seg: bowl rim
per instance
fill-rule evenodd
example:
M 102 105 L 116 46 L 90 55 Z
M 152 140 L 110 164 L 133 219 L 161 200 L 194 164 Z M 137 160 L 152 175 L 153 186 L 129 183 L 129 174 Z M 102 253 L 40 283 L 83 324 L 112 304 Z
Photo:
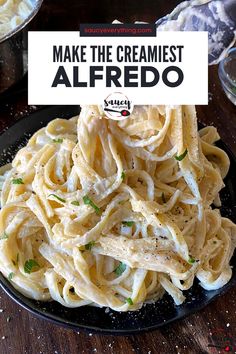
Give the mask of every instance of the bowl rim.
M 40 9 L 42 4 L 44 0 L 36 0 L 36 3 L 33 9 L 30 13 L 28 17 L 20 24 L 17 26 L 11 31 L 6 34 L 1 38 L 0 39 L 0 44 L 4 43 L 6 41 L 12 37 L 26 27 L 29 23 L 36 15 Z
M 229 290 L 234 288 L 236 284 L 236 280 L 233 276 L 228 283 L 222 288 L 220 292 L 206 299 L 200 303 L 196 306 L 181 314 L 178 314 L 167 320 L 163 322 L 158 324 L 154 324 L 143 327 L 132 329 L 116 329 L 102 328 L 96 325 L 76 324 L 70 321 L 64 319 L 56 314 L 50 313 L 46 311 L 41 310 L 35 305 L 28 304 L 27 301 L 24 300 L 25 296 L 15 289 L 11 283 L 0 273 L 0 287 L 11 300 L 18 305 L 27 311 L 35 317 L 58 326 L 62 328 L 69 329 L 73 330 L 77 332 L 83 331 L 85 333 L 91 333 L 101 335 L 112 335 L 117 337 L 122 336 L 128 336 L 137 335 L 145 333 L 149 333 L 176 322 L 184 319 L 203 310 L 212 303 L 221 297 L 225 295 Z
M 236 87 L 236 84 L 226 72 L 225 69 L 225 63 L 232 54 L 232 53 L 236 54 L 236 47 L 232 47 L 228 52 L 227 55 L 219 64 L 218 73 L 219 71 L 219 76 L 221 80 L 221 82 L 223 82 L 225 86 L 227 86 L 228 90 L 231 94 L 231 92 L 233 90 L 229 89 L 228 84 L 230 84 L 234 87 Z M 226 84 L 227 82 L 227 85 Z M 235 93 L 234 94 L 235 96 Z

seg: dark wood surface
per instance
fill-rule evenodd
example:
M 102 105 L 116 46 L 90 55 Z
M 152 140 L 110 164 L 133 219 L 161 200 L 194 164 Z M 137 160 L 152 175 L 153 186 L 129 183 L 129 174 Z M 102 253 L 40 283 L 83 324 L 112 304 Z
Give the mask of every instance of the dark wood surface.
M 65 329 L 36 318 L 17 305 L 5 295 L 3 291 L 0 291 L 0 354 L 54 354 L 109 353 L 120 354 L 124 353 L 151 354 L 156 353 L 161 354 L 184 353 L 222 353 L 227 351 L 208 347 L 209 343 L 220 347 L 230 339 L 230 343 L 234 344 L 235 348 L 229 347 L 229 353 L 236 352 L 236 288 L 216 300 L 203 310 L 185 319 L 164 327 L 156 331 L 133 336 L 126 336 L 120 337 L 79 332 Z M 69 0 L 65 1 L 59 0 L 46 0 L 39 14 L 37 24 L 41 29 L 70 30 L 78 29 L 79 23 L 100 22 L 109 22 L 116 18 L 129 22 L 136 20 L 142 20 L 152 22 L 169 11 L 178 1 L 154 0 L 141 1 L 109 0 L 101 1 Z M 207 124 L 216 125 L 223 139 L 236 155 L 236 108 L 225 96 L 220 85 L 217 72 L 217 67 L 211 67 L 209 71 L 209 86 L 210 98 L 209 105 L 198 107 L 199 120 Z M 38 108 L 27 106 L 27 82 L 26 77 L 12 90 L 7 95 L 0 97 L 0 131 L 24 116 Z

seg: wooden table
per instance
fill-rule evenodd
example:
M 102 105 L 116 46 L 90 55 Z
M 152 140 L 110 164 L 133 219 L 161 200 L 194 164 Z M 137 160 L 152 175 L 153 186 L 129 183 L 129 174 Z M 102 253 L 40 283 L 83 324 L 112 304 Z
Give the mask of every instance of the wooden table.
M 235 347 L 230 353 L 236 352 L 236 288 L 219 298 L 202 311 L 176 323 L 164 327 L 154 332 L 137 335 L 120 337 L 104 335 L 104 336 L 68 330 L 36 318 L 10 300 L 1 290 L 0 293 L 0 354 L 53 354 L 110 353 L 119 354 L 126 353 L 149 354 L 194 353 L 199 354 L 224 352 L 216 349 L 210 349 L 207 344 L 221 345 L 223 341 L 229 338 L 233 339 Z M 152 22 L 169 11 L 178 2 L 171 0 L 148 0 L 144 1 L 106 0 L 101 1 L 83 0 L 74 0 L 61 1 L 46 0 L 40 12 L 38 26 L 42 29 L 48 30 L 52 29 L 74 30 L 78 29 L 79 23 L 100 22 L 109 22 L 116 18 L 129 22 L 137 19 Z M 218 128 L 223 140 L 231 147 L 232 151 L 236 154 L 236 107 L 231 104 L 222 91 L 219 81 L 216 67 L 211 67 L 209 71 L 209 86 L 210 98 L 209 105 L 198 107 L 199 120 L 205 123 L 214 125 Z M 37 108 L 27 106 L 27 81 L 25 77 L 14 90 L 17 94 L 12 93 L 4 98 L 0 99 L 0 126 L 1 130 Z

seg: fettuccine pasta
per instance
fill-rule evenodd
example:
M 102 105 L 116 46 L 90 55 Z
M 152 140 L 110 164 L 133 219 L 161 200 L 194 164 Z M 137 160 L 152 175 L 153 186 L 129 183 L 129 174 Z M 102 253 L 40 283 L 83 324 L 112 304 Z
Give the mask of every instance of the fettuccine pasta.
M 221 217 L 219 210 L 211 205 L 220 206 L 219 192 L 224 186 L 223 179 L 229 170 L 229 159 L 224 151 L 214 145 L 220 137 L 214 127 L 205 127 L 198 132 L 195 106 L 137 106 L 130 117 L 121 121 L 108 120 L 99 106 L 83 106 L 79 116 L 67 120 L 57 118 L 33 135 L 26 146 L 18 151 L 11 165 L 2 168 L 1 184 L 0 239 L 0 270 L 22 294 L 33 299 L 45 301 L 54 300 L 65 306 L 73 308 L 85 305 L 104 306 L 117 311 L 138 310 L 145 302 L 158 301 L 166 291 L 178 306 L 186 300 L 183 291 L 191 288 L 196 277 L 201 285 L 206 290 L 219 289 L 230 280 L 232 273 L 230 262 L 236 243 L 236 226 L 229 219 Z

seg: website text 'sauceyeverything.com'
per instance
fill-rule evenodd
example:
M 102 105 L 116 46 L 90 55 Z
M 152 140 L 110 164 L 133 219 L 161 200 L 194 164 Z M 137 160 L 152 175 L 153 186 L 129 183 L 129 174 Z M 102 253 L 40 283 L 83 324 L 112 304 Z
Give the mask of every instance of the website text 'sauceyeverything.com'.
M 141 35 L 148 36 L 152 35 L 151 36 L 155 35 L 155 25 L 151 24 L 99 24 L 83 24 L 80 28 L 81 35 L 84 36 L 120 36 L 118 35 L 125 36 L 143 36 Z
M 151 28 L 126 28 L 123 27 L 119 28 L 87 28 L 85 29 L 85 33 L 98 33 L 102 34 L 111 33 L 117 34 L 124 33 L 135 35 L 137 34 L 138 35 L 144 33 L 151 33 Z

